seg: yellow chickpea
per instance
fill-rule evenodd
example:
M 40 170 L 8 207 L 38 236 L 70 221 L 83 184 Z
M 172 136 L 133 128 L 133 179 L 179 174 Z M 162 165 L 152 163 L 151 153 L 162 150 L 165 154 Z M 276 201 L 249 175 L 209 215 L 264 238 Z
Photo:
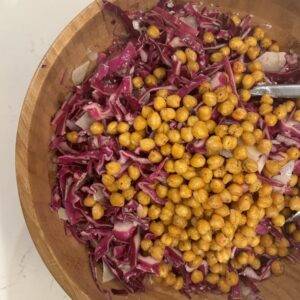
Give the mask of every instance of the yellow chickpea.
M 244 73 L 246 70 L 246 68 L 243 62 L 239 60 L 234 62 L 232 67 L 233 71 L 233 72 L 238 74 L 240 73 Z
M 283 274 L 284 270 L 284 265 L 278 260 L 276 260 L 272 262 L 271 267 L 271 271 L 275 276 L 279 276 Z
M 187 120 L 189 116 L 189 112 L 187 108 L 185 107 L 181 107 L 177 109 L 176 114 L 175 120 L 178 122 L 182 123 L 186 121 Z
M 90 127 L 90 132 L 94 135 L 101 135 L 104 131 L 104 125 L 102 123 L 98 122 L 93 122 Z
M 150 74 L 146 76 L 145 79 L 145 84 L 149 87 L 153 87 L 157 85 L 158 84 L 158 80 L 157 79 L 154 75 Z
M 225 46 L 219 49 L 220 53 L 222 53 L 224 57 L 231 55 L 230 54 L 230 48 L 227 46 Z
M 184 146 L 180 144 L 176 143 L 172 145 L 171 152 L 172 156 L 176 159 L 178 159 L 182 158 L 185 150 Z
M 187 68 L 191 73 L 195 73 L 199 71 L 200 69 L 200 64 L 199 66 L 198 62 L 194 61 L 188 61 L 187 64 Z
M 242 48 L 243 43 L 242 39 L 239 37 L 234 37 L 229 41 L 229 45 L 230 49 L 231 49 L 235 51 L 237 51 L 241 46 Z
M 259 56 L 260 52 L 260 51 L 259 47 L 255 46 L 251 47 L 253 46 L 249 47 L 247 51 L 247 55 L 249 58 L 249 59 L 253 61 L 254 60 Z
M 120 207 L 124 206 L 125 200 L 124 196 L 122 194 L 118 193 L 112 193 L 110 197 L 110 202 L 112 206 L 115 206 Z
M 208 184 L 212 179 L 213 175 L 213 171 L 209 168 L 202 168 L 199 173 L 200 177 L 202 178 L 204 182 Z
M 66 135 L 67 142 L 68 140 L 69 142 L 75 144 L 73 143 L 77 143 L 78 139 L 78 137 L 79 137 L 77 132 L 75 131 L 70 131 L 72 132 L 68 132 Z
M 133 78 L 132 81 L 133 85 L 135 89 L 139 89 L 143 87 L 144 83 L 143 78 L 139 76 L 137 76 Z
M 203 102 L 208 106 L 212 107 L 216 105 L 217 103 L 217 98 L 215 94 L 216 93 L 210 92 L 205 92 L 202 97 Z
M 217 230 L 221 229 L 224 225 L 224 219 L 220 216 L 216 214 L 213 214 L 211 218 L 209 224 L 210 222 L 210 225 L 213 229 Z
M 283 226 L 285 222 L 285 218 L 284 215 L 280 214 L 278 214 L 278 215 L 274 217 L 271 219 L 273 224 L 276 226 L 281 227 Z
M 209 134 L 205 122 L 201 121 L 198 121 L 193 125 L 192 130 L 193 136 L 197 139 L 203 139 L 207 137 L 208 137 Z
M 232 174 L 236 174 L 241 173 L 242 169 L 242 166 L 240 161 L 234 158 L 231 158 L 227 159 L 225 168 L 226 168 L 227 171 Z
M 151 151 L 155 146 L 155 143 L 153 139 L 149 138 L 145 138 L 141 140 L 140 143 L 141 150 L 147 152 Z
M 300 152 L 298 148 L 296 147 L 292 147 L 288 149 L 286 153 L 287 153 L 289 160 L 297 160 L 299 158 L 300 154 Z
M 215 40 L 214 34 L 211 32 L 205 32 L 203 36 L 203 39 L 204 43 L 209 44 L 214 42 Z
M 271 127 L 275 126 L 278 120 L 277 116 L 275 114 L 269 113 L 265 115 L 264 118 L 266 125 L 270 126 Z
M 183 105 L 189 110 L 190 110 L 196 106 L 197 104 L 197 100 L 194 96 L 188 95 L 187 95 L 183 97 Z
M 164 226 L 162 222 L 158 221 L 159 222 L 153 222 L 151 223 L 149 228 L 152 233 L 156 236 L 161 236 L 163 234 L 164 230 Z
M 224 102 L 219 104 L 218 107 L 218 111 L 221 115 L 225 116 L 229 116 L 233 111 L 235 106 L 234 105 L 231 101 L 227 100 Z
M 115 175 L 119 173 L 121 169 L 121 167 L 120 163 L 112 161 L 112 162 L 107 163 L 105 167 L 106 167 L 107 174 L 115 176 L 113 175 Z
M 149 250 L 150 255 L 155 259 L 155 260 L 160 261 L 163 259 L 164 252 L 164 248 L 161 246 L 152 246 Z
M 157 67 L 159 68 L 155 68 L 153 72 L 154 76 L 158 79 L 161 80 L 165 78 L 166 76 L 166 69 L 162 67 Z
M 185 52 L 181 50 L 177 50 L 175 53 L 175 56 L 177 59 L 179 61 L 183 64 L 185 64 L 187 60 L 187 58 Z
M 191 166 L 195 167 L 196 168 L 200 168 L 204 166 L 206 161 L 205 157 L 201 154 L 197 153 L 193 155 L 190 161 Z
M 158 28 L 154 25 L 150 25 L 147 29 L 147 34 L 150 38 L 157 39 L 159 38 L 160 34 L 160 32 Z
M 212 113 L 212 108 L 209 106 L 203 106 L 199 107 L 199 108 L 197 112 L 197 115 L 199 119 L 199 120 L 203 121 L 207 121 L 211 119 Z
M 184 127 L 180 129 L 180 136 L 183 141 L 187 142 L 191 142 L 193 139 L 194 138 L 192 132 L 192 128 L 190 127 Z
M 172 174 L 168 176 L 167 181 L 168 185 L 173 188 L 177 188 L 178 187 L 183 183 L 183 179 L 182 176 L 176 174 Z
M 207 139 L 206 143 L 206 147 L 208 152 L 211 153 L 217 153 L 223 149 L 223 144 L 221 138 L 218 136 L 211 136 Z
M 161 208 L 158 206 L 154 204 L 150 206 L 148 212 L 148 217 L 152 220 L 154 220 L 158 218 L 161 212 Z

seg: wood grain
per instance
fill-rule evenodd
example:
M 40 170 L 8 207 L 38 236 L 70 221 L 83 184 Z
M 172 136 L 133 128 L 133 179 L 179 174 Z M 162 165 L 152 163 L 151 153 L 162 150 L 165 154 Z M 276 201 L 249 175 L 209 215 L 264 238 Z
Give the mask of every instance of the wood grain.
M 19 123 L 16 146 L 16 169 L 19 194 L 25 219 L 33 240 L 46 265 L 59 283 L 73 299 L 99 299 L 104 298 L 97 289 L 92 279 L 88 265 L 86 250 L 71 237 L 66 237 L 64 231 L 62 222 L 49 209 L 50 197 L 54 171 L 48 147 L 52 132 L 50 125 L 51 118 L 69 92 L 71 71 L 86 59 L 87 49 L 103 50 L 109 46 L 113 37 L 113 33 L 122 32 L 122 26 L 117 21 L 117 31 L 111 23 L 114 17 L 108 13 L 104 14 L 99 6 L 94 2 L 75 18 L 64 30 L 52 45 L 39 66 L 33 78 L 24 101 Z M 283 45 L 298 47 L 300 39 L 300 22 L 298 18 L 300 11 L 300 5 L 298 0 L 258 0 L 248 1 L 221 0 L 209 2 L 237 12 L 254 14 L 259 22 L 273 24 L 272 35 Z M 300 292 L 299 279 L 300 266 L 290 264 L 284 276 L 272 279 L 260 284 L 264 299 L 297 299 Z M 132 295 L 128 299 L 150 299 L 157 298 L 162 299 L 170 295 L 173 299 L 182 299 L 182 295 L 160 287 L 152 288 L 144 295 Z M 157 1 L 119 0 L 117 4 L 126 9 L 149 9 Z M 223 297 L 204 295 L 200 298 L 218 299 Z M 65 79 L 61 85 L 62 75 Z

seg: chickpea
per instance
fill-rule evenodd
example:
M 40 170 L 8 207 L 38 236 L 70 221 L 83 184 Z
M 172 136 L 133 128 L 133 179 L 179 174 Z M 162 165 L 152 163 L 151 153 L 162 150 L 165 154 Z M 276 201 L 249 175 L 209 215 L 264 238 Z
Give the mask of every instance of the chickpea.
M 172 145 L 171 152 L 172 156 L 176 159 L 178 159 L 182 158 L 185 150 L 184 146 L 180 144 L 176 143 Z
M 259 151 L 264 154 L 268 154 L 271 150 L 272 146 L 272 142 L 270 140 L 266 139 L 262 139 L 262 141 L 261 139 L 257 145 L 257 147 L 258 151 Z
M 154 25 L 150 25 L 147 29 L 147 34 L 150 38 L 157 39 L 159 38 L 160 34 L 160 32 L 158 28 Z
M 242 89 L 241 91 L 240 89 L 239 95 L 240 93 L 240 97 L 243 102 L 248 102 L 250 100 L 251 96 L 251 95 L 250 91 L 246 89 Z
M 212 115 L 212 111 L 211 107 L 207 106 L 202 106 L 198 109 L 197 114 L 197 115 L 200 121 L 206 121 L 210 120 Z
M 216 63 L 221 62 L 224 58 L 224 56 L 222 52 L 213 52 L 215 53 L 211 54 L 210 59 L 212 63 Z
M 231 151 L 229 150 L 231 150 L 235 149 L 237 146 L 237 142 L 238 142 L 236 137 L 229 135 L 225 135 L 227 136 L 224 136 L 222 140 L 223 148 L 223 149 Z
M 122 191 L 122 194 L 126 200 L 130 200 L 133 199 L 134 195 L 135 197 L 136 192 L 134 188 L 135 187 L 131 187 L 127 189 Z
M 224 225 L 224 219 L 220 216 L 216 214 L 213 214 L 210 220 L 210 225 L 213 229 L 217 230 L 222 228 Z
M 218 111 L 221 115 L 225 116 L 229 116 L 232 113 L 234 109 L 234 105 L 231 101 L 227 100 L 224 102 L 219 104 L 218 107 Z
M 240 161 L 232 157 L 232 158 L 227 159 L 226 163 L 225 168 L 228 172 L 232 174 L 236 174 L 241 173 L 242 169 L 242 166 Z
M 203 82 L 199 87 L 198 90 L 200 95 L 204 94 L 204 93 L 212 90 L 211 83 L 207 81 Z
M 157 85 L 158 84 L 158 80 L 157 79 L 154 75 L 150 74 L 146 76 L 145 79 L 145 84 L 149 87 L 153 87 Z
M 200 168 L 204 166 L 206 161 L 204 156 L 201 154 L 197 153 L 193 155 L 190 161 L 191 166 L 195 167 L 196 168 Z
M 226 46 L 223 47 L 219 49 L 220 53 L 222 53 L 224 57 L 231 55 L 230 54 L 230 48 Z
M 253 200 L 251 196 L 251 194 L 245 194 L 240 197 L 240 199 L 235 203 L 237 203 L 237 207 L 239 211 L 248 211 L 251 206 L 253 202 Z
M 289 208 L 294 211 L 300 211 L 300 200 L 299 196 L 295 196 L 290 199 L 288 205 L 289 203 Z
M 161 153 L 155 150 L 154 150 L 150 151 L 150 152 L 148 156 L 148 159 L 153 163 L 157 163 L 161 162 L 162 158 L 162 157 Z
M 153 72 L 154 76 L 158 79 L 161 80 L 165 78 L 166 76 L 166 69 L 162 67 L 157 67 L 159 68 L 155 68 Z
M 132 79 L 133 86 L 135 89 L 139 89 L 143 87 L 144 83 L 143 78 L 141 76 L 137 76 Z
M 247 239 L 245 236 L 240 233 L 236 233 L 233 240 L 233 245 L 239 248 L 245 248 L 247 245 L 248 244 Z
M 256 46 L 252 46 L 248 48 L 247 53 L 248 58 L 253 61 L 254 60 L 259 56 L 260 52 L 260 51 L 259 47 Z
M 210 284 L 214 285 L 218 283 L 219 279 L 219 274 L 209 273 L 208 273 L 206 277 L 206 282 L 207 280 Z
M 151 240 L 147 239 L 143 239 L 141 242 L 141 247 L 143 251 L 147 251 L 153 246 L 153 242 Z
M 155 146 L 155 143 L 153 139 L 149 138 L 145 138 L 141 140 L 140 143 L 141 150 L 147 152 L 151 151 Z
M 196 201 L 200 203 L 204 203 L 208 198 L 208 192 L 204 189 L 198 189 L 193 192 L 193 196 Z
M 217 103 L 217 98 L 215 93 L 211 92 L 205 92 L 202 97 L 203 102 L 208 106 L 211 107 L 215 106 Z
M 244 132 L 243 133 L 241 137 L 243 142 L 248 146 L 253 146 L 256 142 L 256 140 L 253 133 L 251 132 L 246 131 Z
M 300 242 L 300 230 L 296 229 L 292 234 L 293 239 L 298 243 Z
M 131 179 L 127 174 L 123 174 L 117 181 L 117 183 L 118 189 L 122 190 L 122 191 L 127 189 L 130 188 L 131 184 Z
M 264 118 L 266 125 L 270 126 L 271 127 L 275 126 L 278 120 L 277 116 L 271 113 L 269 113 L 265 115 Z
M 193 136 L 197 139 L 203 139 L 207 137 L 208 137 L 209 134 L 205 122 L 201 121 L 198 121 L 193 125 L 192 130 Z
M 287 153 L 289 160 L 297 160 L 299 158 L 300 154 L 299 149 L 296 147 L 292 147 L 288 149 L 286 153 Z
M 105 167 L 106 167 L 107 174 L 110 175 L 114 176 L 120 172 L 121 168 L 121 166 L 119 162 L 116 162 L 112 161 L 108 163 L 107 163 Z
M 229 41 L 229 45 L 230 49 L 234 50 L 235 51 L 236 51 L 241 47 L 243 46 L 243 42 L 241 38 L 239 37 L 234 37 Z
M 160 262 L 163 258 L 164 252 L 164 247 L 160 246 L 152 246 L 149 250 L 150 255 L 156 260 Z
M 182 123 L 186 121 L 187 120 L 189 116 L 189 112 L 187 108 L 183 107 L 181 107 L 177 109 L 176 114 L 175 120 L 178 122 Z
M 239 60 L 238 60 L 234 62 L 232 68 L 234 73 L 244 73 L 246 70 L 246 68 L 243 62 Z
M 188 61 L 187 64 L 187 69 L 192 73 L 197 73 L 200 69 L 200 64 L 199 66 L 198 62 L 194 61 Z
M 230 286 L 226 281 L 225 279 L 221 278 L 218 282 L 218 284 L 217 282 L 218 287 L 222 293 L 227 293 L 225 294 L 229 293 L 231 287 Z
M 131 143 L 131 136 L 129 132 L 125 132 L 125 133 L 120 134 L 118 140 L 119 140 L 119 144 L 124 147 L 129 147 Z
M 156 236 L 161 236 L 164 232 L 164 226 L 162 222 L 158 221 L 159 222 L 153 222 L 151 223 L 149 228 L 152 233 Z
M 167 181 L 168 185 L 171 187 L 176 188 L 180 186 L 183 182 L 183 180 L 182 176 L 176 174 L 172 174 L 168 176 Z
M 148 217 L 152 220 L 154 220 L 158 218 L 161 212 L 161 208 L 158 206 L 154 204 L 150 206 L 148 212 Z
M 272 262 L 271 267 L 271 271 L 275 276 L 279 276 L 283 274 L 284 270 L 284 266 L 283 265 L 279 260 L 276 260 Z
M 252 47 L 257 45 L 257 40 L 256 38 L 252 36 L 247 36 L 249 37 L 246 37 L 244 41 L 248 46 L 252 46 Z
M 212 155 L 214 156 L 210 156 L 207 160 L 207 163 L 209 167 L 211 170 L 215 170 L 219 168 L 223 165 L 225 160 L 222 156 L 218 155 Z
M 118 130 L 117 131 L 118 123 L 115 121 L 110 122 L 107 126 L 107 133 L 113 135 L 117 134 Z
M 280 214 L 278 214 L 278 215 L 274 217 L 271 219 L 273 224 L 276 226 L 281 227 L 283 226 L 285 222 L 285 218 L 284 215 Z
M 179 61 L 183 64 L 185 64 L 187 60 L 187 58 L 185 52 L 181 50 L 177 50 L 175 53 L 175 56 L 177 59 Z
M 220 137 L 218 136 L 212 135 L 214 136 L 210 136 L 206 141 L 206 147 L 208 152 L 211 153 L 217 153 L 221 151 L 223 147 L 223 145 Z
M 272 52 L 279 52 L 280 50 L 279 45 L 277 43 L 273 43 L 269 48 L 268 50 Z
M 112 206 L 123 207 L 125 202 L 125 199 L 123 195 L 119 193 L 112 193 L 110 197 L 110 202 Z
M 190 110 L 196 106 L 197 104 L 197 100 L 194 96 L 188 95 L 187 95 L 183 97 L 183 103 L 185 107 L 189 110 Z
M 176 278 L 176 282 L 175 283 L 173 286 L 174 289 L 177 290 L 181 290 L 183 288 L 184 284 L 184 282 L 183 277 L 180 276 Z
M 245 172 L 249 173 L 253 173 L 257 172 L 258 168 L 257 162 L 252 159 L 248 158 L 247 159 L 243 161 L 243 168 Z
M 208 184 L 212 180 L 213 174 L 212 170 L 208 168 L 202 168 L 199 173 L 200 177 L 202 178 L 204 182 Z
M 66 135 L 66 137 L 67 141 L 68 141 L 73 144 L 77 143 L 78 139 L 78 137 L 79 137 L 77 132 L 75 131 L 70 131 L 72 132 L 68 132 Z
M 172 108 L 171 108 L 167 107 L 169 108 L 164 108 L 160 111 L 160 115 L 162 120 L 167 122 L 171 120 L 175 119 L 176 115 L 176 111 Z

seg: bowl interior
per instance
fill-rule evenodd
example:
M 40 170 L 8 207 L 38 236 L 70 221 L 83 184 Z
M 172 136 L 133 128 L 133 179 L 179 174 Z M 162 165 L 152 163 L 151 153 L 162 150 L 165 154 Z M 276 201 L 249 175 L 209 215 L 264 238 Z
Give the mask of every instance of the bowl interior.
M 73 299 L 95 299 L 101 297 L 91 277 L 86 250 L 72 237 L 65 235 L 63 225 L 55 213 L 51 212 L 49 208 L 51 189 L 54 178 L 54 167 L 52 163 L 52 156 L 49 152 L 48 147 L 52 132 L 50 124 L 51 118 L 69 93 L 71 84 L 70 75 L 73 69 L 85 61 L 88 49 L 95 50 L 104 50 L 110 45 L 114 36 L 124 34 L 122 25 L 117 18 L 109 13 L 104 14 L 99 6 L 94 2 L 72 21 L 54 43 L 40 65 L 34 77 L 25 100 L 19 124 L 16 152 L 16 162 L 19 192 L 22 206 L 27 223 L 33 239 L 44 261 L 57 280 Z M 220 0 L 218 1 L 201 1 L 207 3 L 212 3 L 241 14 L 248 13 L 254 14 L 257 22 L 266 26 L 272 24 L 270 36 L 278 40 L 280 44 L 294 49 L 299 52 L 300 30 L 300 22 L 297 17 L 300 12 L 300 2 L 296 0 L 256 0 L 250 1 Z M 286 274 L 278 278 L 273 278 L 259 285 L 265 298 L 282 299 L 296 299 L 300 291 L 298 284 L 300 268 L 289 263 Z M 115 2 L 123 8 L 128 9 L 149 9 L 157 1 L 120 0 Z M 157 286 L 151 288 L 143 298 L 148 299 L 155 297 L 163 298 L 169 295 L 175 298 L 183 298 L 177 293 Z M 130 299 L 140 298 L 140 295 L 129 295 Z M 114 25 L 113 20 L 117 21 Z

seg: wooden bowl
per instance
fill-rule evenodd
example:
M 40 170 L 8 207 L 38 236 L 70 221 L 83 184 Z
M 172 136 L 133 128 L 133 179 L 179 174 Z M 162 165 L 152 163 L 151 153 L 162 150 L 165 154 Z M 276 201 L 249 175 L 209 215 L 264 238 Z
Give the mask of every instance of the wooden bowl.
M 112 33 L 121 32 L 122 28 L 119 22 L 112 26 L 113 15 L 107 13 L 103 14 L 101 7 L 94 2 L 75 18 L 63 31 L 46 54 L 34 76 L 25 99 L 19 123 L 16 148 L 16 168 L 19 193 L 24 214 L 30 233 L 41 256 L 51 272 L 72 299 L 102 299 L 91 277 L 86 251 L 84 247 L 71 237 L 65 235 L 63 224 L 49 208 L 51 190 L 54 174 L 48 147 L 52 131 L 50 125 L 50 120 L 67 94 L 70 83 L 70 71 L 81 64 L 86 59 L 87 49 L 94 49 L 103 50 L 109 46 L 112 40 Z M 254 14 L 261 22 L 273 24 L 271 35 L 284 45 L 297 46 L 300 39 L 300 2 L 296 0 L 245 0 L 241 1 L 229 0 L 209 1 L 237 12 Z M 265 299 L 297 299 L 300 293 L 300 265 L 296 266 L 290 264 L 284 276 L 278 277 L 273 277 L 259 285 Z M 126 9 L 147 9 L 153 6 L 156 1 L 118 0 L 117 4 Z M 157 287 L 152 289 L 142 298 L 149 299 L 156 297 L 162 298 L 169 296 L 179 299 L 184 297 L 178 293 Z M 131 295 L 129 299 L 138 299 L 141 295 Z M 219 298 L 217 296 L 207 298 Z M 62 85 L 63 76 L 65 80 Z

